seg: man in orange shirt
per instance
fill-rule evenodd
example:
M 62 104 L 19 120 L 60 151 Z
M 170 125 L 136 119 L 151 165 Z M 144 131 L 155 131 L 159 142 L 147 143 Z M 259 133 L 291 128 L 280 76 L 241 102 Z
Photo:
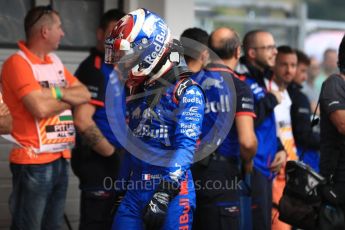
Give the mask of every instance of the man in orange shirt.
M 90 98 L 89 92 L 63 65 L 61 61 L 52 51 L 58 48 L 61 39 L 64 35 L 61 25 L 59 14 L 50 7 L 39 6 L 30 10 L 26 16 L 24 22 L 26 37 L 26 42 L 22 41 L 18 43 L 19 51 L 8 58 L 4 63 L 1 75 L 4 101 L 9 107 L 13 119 L 12 140 L 17 144 L 13 148 L 10 155 L 10 165 L 13 176 L 13 189 L 10 200 L 10 208 L 12 216 L 12 224 L 11 229 L 59 229 L 62 223 L 68 180 L 68 163 L 66 159 L 70 158 L 70 149 L 74 142 L 75 132 L 71 110 L 73 106 L 88 102 Z

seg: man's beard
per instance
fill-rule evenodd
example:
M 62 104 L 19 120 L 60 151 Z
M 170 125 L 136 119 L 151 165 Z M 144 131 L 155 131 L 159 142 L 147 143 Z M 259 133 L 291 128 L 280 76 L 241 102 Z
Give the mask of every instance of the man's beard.
M 264 70 L 271 68 L 270 67 L 267 63 L 268 62 L 264 62 L 260 60 L 256 60 L 256 64 L 261 68 Z

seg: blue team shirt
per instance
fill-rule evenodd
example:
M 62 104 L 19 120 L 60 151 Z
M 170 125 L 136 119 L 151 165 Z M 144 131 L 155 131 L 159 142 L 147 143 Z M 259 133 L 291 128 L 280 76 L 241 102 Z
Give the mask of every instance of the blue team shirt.
M 204 91 L 206 96 L 206 107 L 202 132 L 202 136 L 206 135 L 215 124 L 218 129 L 224 129 L 224 125 L 223 121 L 219 120 L 221 113 L 231 113 L 237 116 L 246 115 L 255 117 L 254 111 L 253 96 L 248 86 L 234 76 L 234 72 L 225 65 L 217 64 L 209 64 L 205 69 L 192 76 L 193 79 L 200 84 Z M 231 127 L 230 132 L 226 133 L 216 152 L 226 157 L 231 157 L 238 158 L 240 155 L 240 151 L 236 126 L 234 122 Z M 231 89 L 230 84 L 225 84 L 226 82 L 224 78 L 233 81 L 234 89 Z M 215 82 L 217 84 L 209 84 Z M 236 103 L 236 107 L 232 105 Z M 235 92 L 231 91 L 235 90 Z M 227 116 L 230 117 L 234 116 Z
M 277 151 L 277 145 L 278 147 L 276 128 L 275 118 L 273 110 L 267 117 L 266 117 L 262 123 L 255 127 L 255 133 L 257 138 L 258 144 L 257 152 L 254 158 L 254 167 L 256 168 L 267 177 L 271 177 L 273 176 L 269 168 L 270 165 L 274 158 Z M 246 77 L 245 82 L 250 88 L 253 94 L 254 98 L 254 104 L 255 104 L 266 95 L 266 90 L 261 86 L 258 83 L 254 78 Z

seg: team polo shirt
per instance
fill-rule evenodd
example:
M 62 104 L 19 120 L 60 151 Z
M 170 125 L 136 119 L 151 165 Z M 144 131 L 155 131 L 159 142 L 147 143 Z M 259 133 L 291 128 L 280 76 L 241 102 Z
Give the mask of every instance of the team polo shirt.
M 320 95 L 321 129 L 321 138 L 320 161 L 320 173 L 324 176 L 328 178 L 330 174 L 335 174 L 333 179 L 335 183 L 345 183 L 345 135 L 341 134 L 330 118 L 330 115 L 334 112 L 338 110 L 345 110 L 345 80 L 341 76 L 337 74 L 333 74 L 323 83 Z
M 3 94 L 3 99 L 9 108 L 13 120 L 12 125 L 12 136 L 26 148 L 20 148 L 15 146 L 10 153 L 10 162 L 20 164 L 42 164 L 51 162 L 61 157 L 70 158 L 70 151 L 66 150 L 62 152 L 53 153 L 45 152 L 37 154 L 29 150 L 30 146 L 35 148 L 39 148 L 39 139 L 35 122 L 35 119 L 22 102 L 23 97 L 34 91 L 43 89 L 42 87 L 37 80 L 36 80 L 30 65 L 24 58 L 17 53 L 15 53 L 6 60 L 2 66 L 1 79 Z M 32 64 L 52 64 L 52 60 L 48 55 L 42 60 L 27 48 L 24 42 L 20 41 L 18 44 L 20 50 L 25 54 Z M 65 78 L 69 85 L 72 85 L 77 79 L 64 67 Z
M 113 65 L 104 63 L 104 53 L 100 52 L 96 48 L 92 48 L 88 57 L 81 64 L 78 68 L 75 74 L 79 81 L 83 83 L 88 89 L 91 94 L 91 99 L 90 103 L 96 107 L 95 112 L 92 117 L 97 126 L 101 131 L 103 135 L 110 143 L 116 147 L 121 147 L 111 128 L 108 118 L 106 110 L 106 99 L 105 99 L 107 87 L 109 82 L 113 82 L 118 79 L 118 73 L 114 69 Z
M 254 102 L 253 95 L 248 85 L 239 79 L 238 79 L 236 75 L 233 78 L 234 85 L 236 90 L 236 110 L 235 117 L 243 116 L 247 116 L 252 117 L 254 120 L 256 116 L 254 112 Z M 231 157 L 236 158 L 240 157 L 240 146 L 238 138 L 238 134 L 236 124 L 236 120 L 235 120 L 227 137 L 217 150 L 217 154 L 218 153 L 226 157 Z

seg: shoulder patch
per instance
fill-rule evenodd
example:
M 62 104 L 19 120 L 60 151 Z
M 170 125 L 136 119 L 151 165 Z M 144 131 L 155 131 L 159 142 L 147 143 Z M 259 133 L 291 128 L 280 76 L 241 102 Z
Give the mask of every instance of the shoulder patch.
M 181 97 L 189 86 L 193 85 L 193 82 L 190 78 L 186 77 L 185 77 L 180 80 L 179 80 L 175 86 L 173 93 L 173 99 L 174 103 L 178 104 L 178 101 L 179 103 Z
M 175 95 L 177 98 L 181 97 L 184 92 L 185 92 L 188 87 L 188 86 L 193 85 L 193 83 L 191 79 L 185 79 L 183 80 L 181 81 L 183 82 L 179 81 L 181 82 L 177 85 L 177 89 Z
M 185 77 L 180 80 L 179 80 L 175 86 L 173 93 L 173 102 L 177 104 L 180 100 L 182 96 L 186 91 L 188 87 L 194 85 L 198 85 L 193 80 L 187 77 Z

